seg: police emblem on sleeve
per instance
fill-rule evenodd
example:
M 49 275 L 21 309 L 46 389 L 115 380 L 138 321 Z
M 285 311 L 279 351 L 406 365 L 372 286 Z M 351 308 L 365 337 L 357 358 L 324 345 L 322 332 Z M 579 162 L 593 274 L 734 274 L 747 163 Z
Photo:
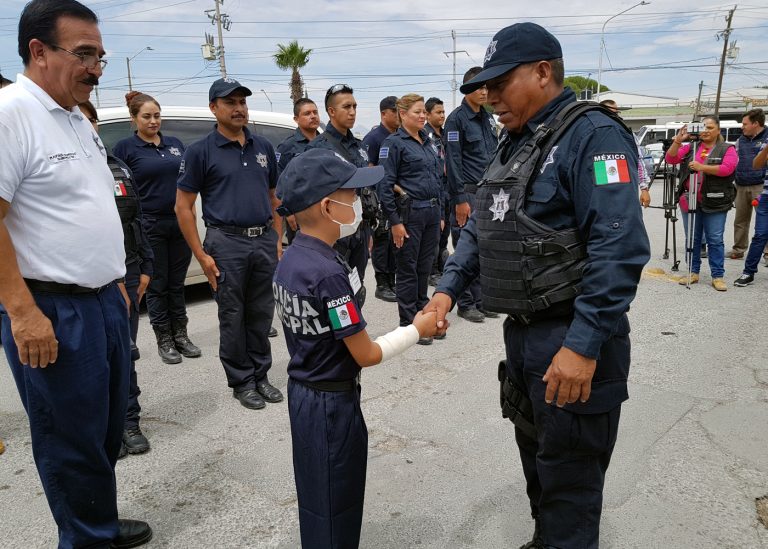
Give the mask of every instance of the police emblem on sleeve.
M 549 165 L 554 163 L 554 156 L 558 148 L 558 146 L 557 145 L 552 148 L 547 157 L 540 170 L 540 174 L 543 174 L 547 167 Z
M 181 156 L 181 152 L 179 148 L 175 147 L 169 147 L 169 153 L 175 156 Z
M 505 215 L 509 210 L 509 201 L 510 195 L 500 188 L 498 194 L 493 194 L 494 202 L 488 209 L 493 213 L 493 217 L 491 221 L 504 221 Z
M 370 160 L 366 151 L 362 149 L 359 149 L 360 156 L 361 156 L 364 161 L 368 162 Z
M 260 153 L 256 155 L 256 160 L 259 165 L 264 168 L 266 168 L 268 164 L 267 156 L 262 153 Z
M 495 53 L 496 52 L 497 40 L 493 40 L 489 43 L 484 59 L 484 63 L 486 63 L 490 61 L 492 57 Z

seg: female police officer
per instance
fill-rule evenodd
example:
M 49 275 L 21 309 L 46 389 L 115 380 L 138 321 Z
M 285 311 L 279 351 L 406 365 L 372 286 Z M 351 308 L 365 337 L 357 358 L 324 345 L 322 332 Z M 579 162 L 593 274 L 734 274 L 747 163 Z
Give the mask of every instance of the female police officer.
M 441 173 L 442 164 L 439 158 L 437 145 L 430 139 L 424 127 L 426 116 L 424 98 L 416 94 L 406 94 L 396 102 L 402 127 L 385 139 L 379 152 L 379 163 L 385 168 L 386 176 L 378 186 L 378 193 L 384 213 L 390 221 L 392 237 L 396 250 L 396 292 L 401 326 L 408 326 L 413 320 L 417 311 L 427 303 L 428 280 L 438 244 L 441 227 L 441 199 L 443 192 Z M 396 184 L 402 189 L 403 194 L 396 198 L 393 191 Z M 419 339 L 420 344 L 431 344 L 432 337 Z
M 187 318 L 184 295 L 184 282 L 192 254 L 179 228 L 174 211 L 176 192 L 176 181 L 185 147 L 180 140 L 160 133 L 161 121 L 160 105 L 151 96 L 133 91 L 125 95 L 132 121 L 137 129 L 134 135 L 118 142 L 114 147 L 113 154 L 125 162 L 134 174 L 144 216 L 143 222 L 155 256 L 155 273 L 147 293 L 147 306 L 151 324 L 156 334 L 159 354 L 166 364 L 180 363 L 183 357 L 199 357 L 202 351 L 189 340 L 187 333 Z
M 130 169 L 120 160 L 109 154 L 106 160 L 114 178 L 114 194 L 123 230 L 126 259 L 126 272 L 124 285 L 129 303 L 131 338 L 131 359 L 129 392 L 120 458 L 124 457 L 127 453 L 134 454 L 145 453 L 151 446 L 139 427 L 140 412 L 141 408 L 138 402 L 138 397 L 141 393 L 137 380 L 135 362 L 139 357 L 138 349 L 135 344 L 137 338 L 139 317 L 139 304 L 150 282 L 153 272 L 153 253 L 142 224 L 142 212 L 138 196 Z M 89 100 L 78 105 L 98 133 L 98 119 L 96 110 Z

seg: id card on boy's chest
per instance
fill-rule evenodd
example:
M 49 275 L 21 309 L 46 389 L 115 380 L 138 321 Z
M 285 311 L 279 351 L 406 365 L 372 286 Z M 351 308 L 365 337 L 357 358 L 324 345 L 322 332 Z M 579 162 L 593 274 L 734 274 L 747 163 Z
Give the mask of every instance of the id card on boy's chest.
M 353 294 L 357 294 L 362 287 L 361 282 L 357 268 L 358 267 L 354 267 L 348 275 L 349 281 L 353 291 Z

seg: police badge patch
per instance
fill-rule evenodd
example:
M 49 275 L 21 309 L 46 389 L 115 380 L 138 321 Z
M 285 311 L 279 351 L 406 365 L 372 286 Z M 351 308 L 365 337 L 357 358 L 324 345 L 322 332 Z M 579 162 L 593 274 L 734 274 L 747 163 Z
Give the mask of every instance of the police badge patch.
M 503 222 L 506 214 L 509 210 L 509 199 L 510 195 L 500 188 L 498 194 L 493 194 L 494 202 L 489 208 L 489 209 L 493 214 L 492 222 L 498 220 Z
M 179 148 L 175 147 L 169 147 L 169 153 L 175 156 L 181 156 L 181 152 Z
M 266 154 L 260 153 L 256 155 L 256 160 L 259 165 L 264 168 L 267 168 L 268 163 Z
M 493 40 L 489 43 L 484 59 L 484 63 L 488 63 L 496 52 L 497 40 Z

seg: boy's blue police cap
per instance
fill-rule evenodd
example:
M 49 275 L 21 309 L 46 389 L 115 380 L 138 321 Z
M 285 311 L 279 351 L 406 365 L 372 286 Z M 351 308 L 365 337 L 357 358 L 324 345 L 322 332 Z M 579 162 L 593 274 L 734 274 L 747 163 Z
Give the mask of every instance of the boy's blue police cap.
M 511 25 L 499 31 L 492 39 L 486 51 L 482 72 L 460 87 L 461 93 L 466 94 L 472 93 L 484 85 L 488 81 L 504 74 L 522 64 L 538 61 L 562 58 L 562 50 L 559 41 L 550 33 L 542 27 L 534 23 L 526 22 Z
M 277 211 L 282 215 L 291 215 L 304 210 L 341 188 L 349 189 L 373 186 L 380 182 L 386 175 L 382 166 L 358 168 L 337 153 L 326 149 L 310 149 L 292 159 L 279 178 L 276 189 L 276 193 L 283 203 Z
M 215 99 L 229 96 L 236 91 L 242 91 L 246 97 L 253 95 L 250 89 L 240 84 L 237 80 L 230 78 L 222 78 L 214 81 L 209 90 L 209 102 L 213 102 Z

